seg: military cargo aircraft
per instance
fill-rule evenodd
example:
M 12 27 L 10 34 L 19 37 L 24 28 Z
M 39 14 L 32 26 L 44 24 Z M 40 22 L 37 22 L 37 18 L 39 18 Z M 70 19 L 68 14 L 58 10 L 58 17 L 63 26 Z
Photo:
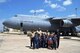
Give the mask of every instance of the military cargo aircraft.
M 43 31 L 47 31 L 47 30 L 51 32 L 56 31 L 61 32 L 66 34 L 70 33 L 74 34 L 76 32 L 76 28 L 75 27 L 79 25 L 80 25 L 80 18 L 63 18 L 49 17 L 44 16 L 30 15 L 15 15 L 17 16 L 13 16 L 13 17 L 9 19 L 4 21 L 3 24 L 4 25 L 7 27 L 15 29 L 21 29 L 22 28 L 25 34 L 27 32 L 25 31 L 32 30 L 39 30 L 39 29 Z

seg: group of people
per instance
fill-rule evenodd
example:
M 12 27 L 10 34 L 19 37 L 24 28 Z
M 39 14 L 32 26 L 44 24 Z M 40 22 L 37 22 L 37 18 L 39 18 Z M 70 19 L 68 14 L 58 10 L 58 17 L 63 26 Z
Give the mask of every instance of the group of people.
M 55 49 L 59 47 L 59 35 L 55 33 L 42 33 L 44 32 L 40 33 L 36 32 L 31 34 L 30 35 L 30 48 L 36 49 L 43 48 L 54 49 L 57 50 Z

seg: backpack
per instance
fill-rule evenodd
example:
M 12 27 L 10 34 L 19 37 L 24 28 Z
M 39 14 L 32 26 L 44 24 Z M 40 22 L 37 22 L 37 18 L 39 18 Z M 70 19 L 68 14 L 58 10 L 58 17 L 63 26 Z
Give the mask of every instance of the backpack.
M 48 40 L 48 44 L 53 44 L 53 42 L 52 37 L 49 37 Z

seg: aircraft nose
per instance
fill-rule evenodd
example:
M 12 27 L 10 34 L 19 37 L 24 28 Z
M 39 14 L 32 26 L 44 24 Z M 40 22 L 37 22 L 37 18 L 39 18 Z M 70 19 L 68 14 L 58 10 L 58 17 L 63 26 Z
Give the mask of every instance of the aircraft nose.
M 5 26 L 9 26 L 10 25 L 10 21 L 7 20 L 3 22 L 4 27 Z
M 11 28 L 18 28 L 19 27 L 18 22 L 17 20 L 9 19 L 7 21 L 6 19 L 3 23 L 4 26 Z

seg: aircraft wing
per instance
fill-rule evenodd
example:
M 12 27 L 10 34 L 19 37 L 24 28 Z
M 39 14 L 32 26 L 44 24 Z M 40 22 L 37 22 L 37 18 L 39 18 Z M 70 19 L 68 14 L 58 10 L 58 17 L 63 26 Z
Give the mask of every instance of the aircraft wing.
M 80 18 L 75 18 L 71 19 L 72 23 L 76 26 L 80 25 Z
M 64 23 L 60 23 L 63 22 L 63 19 L 57 19 L 51 18 L 49 19 L 48 19 L 51 24 L 55 26 L 60 26 Z
M 57 18 L 53 19 L 55 18 L 50 18 L 49 20 L 52 25 L 55 24 L 55 26 L 67 27 L 76 26 L 80 25 L 80 18 L 76 18 L 68 19 L 55 19 Z

